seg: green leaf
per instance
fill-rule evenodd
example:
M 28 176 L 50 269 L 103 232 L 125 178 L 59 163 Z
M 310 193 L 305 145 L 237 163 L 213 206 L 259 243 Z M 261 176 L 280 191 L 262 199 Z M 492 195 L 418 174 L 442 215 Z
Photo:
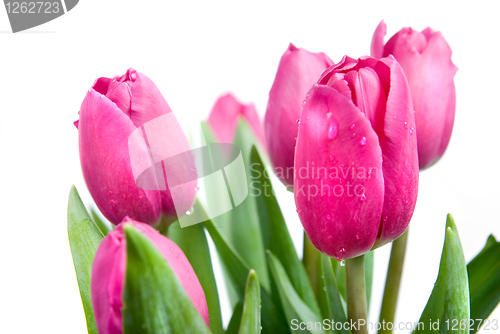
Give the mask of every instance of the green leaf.
M 72 186 L 69 197 L 68 208 L 68 236 L 79 287 L 87 324 L 88 333 L 98 334 L 94 316 L 91 297 L 91 290 L 90 288 L 92 263 L 99 244 L 104 236 L 103 234 L 92 220 L 84 206 L 75 187 Z
M 99 216 L 96 211 L 92 208 L 91 209 L 91 215 L 93 220 L 97 226 L 103 234 L 105 237 L 111 230 L 110 225 L 103 221 Z
M 216 247 L 221 260 L 225 266 L 228 274 L 233 282 L 240 301 L 243 301 L 246 284 L 247 275 L 250 270 L 250 268 L 239 255 L 235 249 L 228 243 L 226 239 L 221 233 L 219 229 L 211 220 L 206 220 L 204 224 L 208 231 Z M 262 286 L 262 282 L 260 282 L 261 286 L 262 310 L 262 319 L 263 333 L 277 333 L 286 332 L 288 329 L 286 321 L 271 298 L 267 289 Z M 195 210 L 204 210 L 200 204 Z
M 245 294 L 244 302 L 240 326 L 239 331 L 240 334 L 255 334 L 261 332 L 261 310 L 260 287 L 259 281 L 256 274 L 254 270 L 250 270 L 247 280 Z
M 124 224 L 127 249 L 127 259 L 124 291 L 123 295 L 124 305 L 122 310 L 124 333 L 133 334 L 139 333 L 143 334 L 174 333 L 211 333 L 201 316 L 195 308 L 175 274 L 157 248 L 139 231 L 129 224 Z
M 243 308 L 243 303 L 239 301 L 237 301 L 237 303 L 233 310 L 232 316 L 228 325 L 226 332 L 226 334 L 236 334 L 238 333 L 241 321 L 242 314 Z
M 288 323 L 290 324 L 290 328 L 293 333 L 325 333 L 321 326 L 321 328 L 317 328 L 316 323 L 323 323 L 323 319 L 308 307 L 299 296 L 293 287 L 287 275 L 285 270 L 276 256 L 275 256 L 268 250 L 268 262 L 271 274 L 272 281 L 274 281 L 284 313 Z M 299 325 L 303 321 L 305 324 L 306 330 L 301 330 Z M 312 328 L 307 325 L 310 324 Z
M 478 329 L 480 323 L 479 319 L 483 320 L 488 318 L 500 301 L 500 243 L 491 235 L 482 251 L 467 265 L 467 269 L 469 277 L 470 298 L 471 322 L 474 321 L 475 325 L 471 326 L 471 333 L 475 333 Z
M 178 245 L 184 253 L 192 266 L 204 291 L 210 317 L 210 328 L 213 333 L 223 333 L 219 296 L 213 271 L 212 262 L 205 230 L 203 224 L 197 224 L 181 228 L 179 222 L 175 222 L 169 226 L 168 234 L 170 239 Z
M 318 267 L 319 271 L 318 280 L 318 298 L 322 307 L 321 308 L 323 312 L 323 318 L 328 319 L 334 321 L 329 325 L 333 327 L 335 323 L 345 323 L 347 319 L 339 290 L 338 291 L 337 281 L 333 271 L 331 258 L 323 254 L 321 254 L 318 261 Z M 331 328 L 336 334 L 350 334 L 349 330 L 343 328 L 339 330 Z
M 303 264 L 298 257 L 280 208 L 275 195 L 269 178 L 265 178 L 265 167 L 257 149 L 254 145 L 251 150 L 251 159 L 252 182 L 251 184 L 256 191 L 256 200 L 263 242 L 265 248 L 270 250 L 279 260 L 282 264 L 294 288 L 300 297 L 308 306 L 312 310 L 317 314 L 321 314 L 315 298 L 314 292 Z
M 457 229 L 451 214 L 449 214 L 447 220 L 444 245 L 440 264 L 439 273 L 434 288 L 420 319 L 421 325 L 417 326 L 414 332 L 425 333 L 437 333 L 430 326 L 431 323 L 436 324 L 439 320 L 439 333 L 469 333 L 468 327 L 470 314 L 469 307 L 469 290 L 465 260 Z M 457 330 L 453 331 L 453 323 L 462 321 L 466 324 L 463 327 L 457 326 Z
M 252 174 L 250 168 L 250 154 L 253 145 L 258 145 L 258 141 L 246 120 L 240 118 L 234 141 L 234 145 L 238 146 L 241 150 L 242 157 L 244 161 L 248 185 L 249 194 L 245 200 L 231 211 L 230 242 L 243 259 L 251 268 L 256 270 L 259 280 L 263 286 L 269 289 L 269 278 L 265 256 L 265 250 L 263 242 L 256 199 L 252 194 L 251 190 Z

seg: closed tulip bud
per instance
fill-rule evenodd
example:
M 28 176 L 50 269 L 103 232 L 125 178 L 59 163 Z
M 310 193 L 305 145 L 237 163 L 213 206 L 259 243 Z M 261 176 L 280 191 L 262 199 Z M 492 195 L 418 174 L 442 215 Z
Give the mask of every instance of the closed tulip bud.
M 291 44 L 280 60 L 275 80 L 270 90 L 268 103 L 264 121 L 264 125 L 267 147 L 271 161 L 277 176 L 289 191 L 293 188 L 293 179 L 294 153 L 298 128 L 304 101 L 307 93 L 311 87 L 318 79 L 323 71 L 334 63 L 323 53 L 312 53 L 301 48 L 297 48 Z
M 237 100 L 232 94 L 229 93 L 222 96 L 218 99 L 213 107 L 208 119 L 208 123 L 213 131 L 219 142 L 224 143 L 233 143 L 239 119 L 244 118 L 249 124 L 262 145 L 265 147 L 264 133 L 262 124 L 260 120 L 254 105 L 252 104 L 244 104 Z
M 420 169 L 424 169 L 436 163 L 444 153 L 448 145 L 451 135 L 454 121 L 456 100 L 455 93 L 454 76 L 458 70 L 451 60 L 451 49 L 440 32 L 435 32 L 431 28 L 427 28 L 421 32 L 416 31 L 411 28 L 404 28 L 397 33 L 384 45 L 383 41 L 386 33 L 386 24 L 382 21 L 377 28 L 373 36 L 371 48 L 372 56 L 379 58 L 392 54 L 400 64 L 405 72 L 410 86 L 415 113 L 417 135 L 419 163 Z
M 138 222 L 126 217 L 120 224 L 103 239 L 98 248 L 92 265 L 91 290 L 93 309 L 98 331 L 101 334 L 123 334 L 122 308 L 124 307 L 123 298 L 127 257 L 127 250 L 125 234 L 123 228 L 124 224 L 131 224 L 148 238 L 164 257 L 182 285 L 193 304 L 208 326 L 210 321 L 204 292 L 192 267 L 183 252 L 173 241 L 162 235 L 158 231 L 146 224 Z
M 295 153 L 295 166 L 294 195 L 299 217 L 310 240 L 321 251 L 332 257 L 339 259 L 353 258 L 398 238 L 407 228 L 416 203 L 418 183 L 418 165 L 416 131 L 410 92 L 404 72 L 396 60 L 392 56 L 378 60 L 369 56 L 356 60 L 346 57 L 339 63 L 326 70 L 310 91 L 301 117 Z
M 115 225 L 121 222 L 125 216 L 150 224 L 156 224 L 162 219 L 168 223 L 177 219 L 177 212 L 186 212 L 193 204 L 196 192 L 196 173 L 194 160 L 186 159 L 178 159 L 174 162 L 165 158 L 191 150 L 186 137 L 166 101 L 152 81 L 145 75 L 130 68 L 124 76 L 112 78 L 99 78 L 88 92 L 82 104 L 78 121 L 74 123 L 78 127 L 80 159 L 84 178 L 88 188 L 96 204 L 105 217 Z M 175 179 L 187 179 L 192 180 L 184 187 L 178 187 L 175 193 L 175 205 L 171 186 L 167 187 L 167 182 L 171 177 Z

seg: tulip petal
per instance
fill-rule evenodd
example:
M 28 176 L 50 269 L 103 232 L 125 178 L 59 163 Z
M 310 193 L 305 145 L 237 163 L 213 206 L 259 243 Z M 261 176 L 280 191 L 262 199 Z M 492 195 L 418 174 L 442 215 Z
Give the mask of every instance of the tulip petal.
M 127 72 L 131 89 L 130 118 L 135 126 L 139 127 L 145 123 L 172 111 L 167 102 L 151 79 L 143 74 L 130 69 Z
M 426 50 L 422 54 L 420 62 L 416 65 L 418 69 L 407 74 L 411 89 L 414 103 L 417 128 L 419 157 L 421 170 L 434 164 L 444 154 L 450 139 L 454 121 L 455 109 L 455 87 L 453 79 L 458 68 L 451 62 L 451 49 L 441 34 L 437 32 L 430 36 Z
M 281 58 L 275 80 L 269 94 L 269 99 L 264 124 L 267 147 L 274 168 L 281 181 L 288 187 L 293 185 L 293 174 L 292 170 L 294 165 L 294 147 L 297 134 L 297 120 L 301 118 L 302 104 L 308 91 L 318 79 L 323 71 L 334 63 L 324 53 L 312 53 L 301 48 L 297 48 L 291 44 L 288 49 Z
M 378 247 L 399 237 L 406 229 L 412 216 L 416 202 L 418 187 L 418 161 L 415 122 L 409 86 L 402 68 L 392 56 L 380 60 L 390 67 L 391 79 L 390 84 L 391 88 L 389 93 L 384 121 L 384 135 L 379 135 L 383 156 L 383 168 L 385 189 L 384 204 L 378 239 L 374 247 Z
M 315 85 L 311 90 L 302 114 L 295 153 L 295 172 L 294 193 L 298 214 L 307 234 L 315 246 L 321 251 L 338 259 L 350 258 L 366 253 L 373 245 L 377 236 L 383 206 L 384 190 L 384 176 L 382 170 L 382 155 L 378 138 L 369 121 L 351 101 L 335 89 L 321 85 Z
M 373 35 L 371 43 L 371 56 L 376 58 L 380 58 L 383 56 L 384 50 L 384 38 L 386 34 L 387 29 L 384 20 L 382 20 L 377 27 Z
M 104 96 L 91 89 L 87 94 L 80 111 L 79 128 L 79 135 L 80 157 L 83 174 L 88 188 L 96 204 L 105 217 L 116 225 L 127 215 L 138 220 L 154 223 L 160 220 L 161 207 L 160 198 L 158 192 L 145 190 L 138 188 L 134 180 L 128 148 L 129 135 L 136 129 L 131 121 L 114 103 Z M 145 150 L 142 155 L 149 156 Z

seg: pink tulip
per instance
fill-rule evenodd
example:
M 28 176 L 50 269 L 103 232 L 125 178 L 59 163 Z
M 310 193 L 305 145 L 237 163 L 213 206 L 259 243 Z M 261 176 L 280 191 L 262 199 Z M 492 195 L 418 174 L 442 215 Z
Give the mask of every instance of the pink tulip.
M 237 100 L 231 93 L 227 93 L 219 98 L 213 107 L 208 119 L 208 123 L 212 129 L 219 142 L 224 143 L 233 143 L 237 128 L 239 119 L 244 118 L 249 124 L 261 144 L 265 147 L 264 133 L 262 124 L 260 120 L 254 105 L 252 104 L 244 104 Z
M 167 222 L 174 221 L 177 217 L 171 192 L 163 178 L 165 170 L 170 172 L 167 177 L 197 179 L 193 161 L 188 161 L 183 165 L 173 164 L 160 159 L 190 150 L 188 141 L 170 108 L 158 89 L 148 77 L 130 68 L 124 76 L 112 78 L 99 78 L 88 92 L 82 104 L 79 114 L 79 121 L 75 122 L 79 132 L 80 159 L 84 178 L 88 188 L 96 204 L 105 217 L 114 224 L 120 223 L 125 216 L 151 224 L 156 224 L 162 219 Z M 179 212 L 186 212 L 192 206 L 195 196 L 196 180 L 176 192 L 176 204 Z M 145 141 L 144 132 L 148 135 Z
M 311 87 L 318 79 L 323 71 L 334 63 L 323 53 L 312 53 L 290 44 L 280 61 L 275 80 L 269 94 L 269 98 L 264 123 L 267 147 L 272 164 L 278 177 L 287 189 L 292 190 L 293 180 L 294 153 L 298 128 L 298 122 L 301 117 L 302 105 L 307 93 Z
M 455 95 L 454 76 L 458 70 L 451 60 L 451 49 L 440 32 L 434 32 L 431 28 L 427 28 L 421 32 L 416 31 L 411 28 L 404 28 L 397 33 L 384 45 L 383 41 L 386 33 L 386 24 L 382 21 L 378 26 L 373 36 L 371 48 L 371 55 L 378 58 L 385 57 L 391 54 L 396 58 L 405 72 L 410 86 L 415 113 L 418 142 L 418 152 L 420 169 L 424 169 L 436 163 L 444 153 L 448 145 L 451 136 L 454 120 L 456 99 Z
M 298 215 L 308 236 L 316 248 L 330 256 L 339 259 L 353 258 L 398 238 L 407 228 L 416 203 L 418 183 L 418 165 L 416 131 L 410 92 L 403 70 L 393 56 L 378 60 L 370 57 L 363 57 L 357 60 L 345 56 L 341 62 L 328 68 L 309 92 L 300 122 L 295 153 L 295 169 L 294 192 Z
M 103 239 L 98 248 L 92 266 L 91 291 L 94 314 L 99 334 L 123 334 L 122 319 L 123 297 L 127 255 L 125 234 L 123 228 L 124 224 L 130 224 L 145 235 L 157 248 L 164 257 L 184 288 L 188 296 L 208 326 L 209 326 L 209 315 L 204 292 L 192 267 L 183 252 L 173 241 L 162 235 L 158 231 L 146 224 L 138 222 L 126 217 L 120 224 Z

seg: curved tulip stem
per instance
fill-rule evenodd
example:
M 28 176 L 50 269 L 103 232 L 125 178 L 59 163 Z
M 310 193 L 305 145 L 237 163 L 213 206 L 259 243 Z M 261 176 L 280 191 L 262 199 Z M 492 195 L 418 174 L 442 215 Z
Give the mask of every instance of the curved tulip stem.
M 356 325 L 351 328 L 353 334 L 368 334 L 367 319 L 367 305 L 365 281 L 364 262 L 364 255 L 354 258 L 345 260 L 346 276 L 346 291 L 348 315 L 349 320 Z
M 305 232 L 304 233 L 303 258 L 303 264 L 305 268 L 310 281 L 314 292 L 317 293 L 316 288 L 317 290 L 317 272 L 318 260 L 320 252 L 315 247 L 310 240 Z
M 404 263 L 409 227 L 400 237 L 393 242 L 388 270 L 382 304 L 380 315 L 380 323 L 386 322 L 386 323 L 390 322 L 394 324 L 396 310 L 399 292 L 402 273 Z M 392 329 L 383 328 L 378 331 L 379 334 L 392 334 Z M 391 328 L 394 326 L 386 326 Z

